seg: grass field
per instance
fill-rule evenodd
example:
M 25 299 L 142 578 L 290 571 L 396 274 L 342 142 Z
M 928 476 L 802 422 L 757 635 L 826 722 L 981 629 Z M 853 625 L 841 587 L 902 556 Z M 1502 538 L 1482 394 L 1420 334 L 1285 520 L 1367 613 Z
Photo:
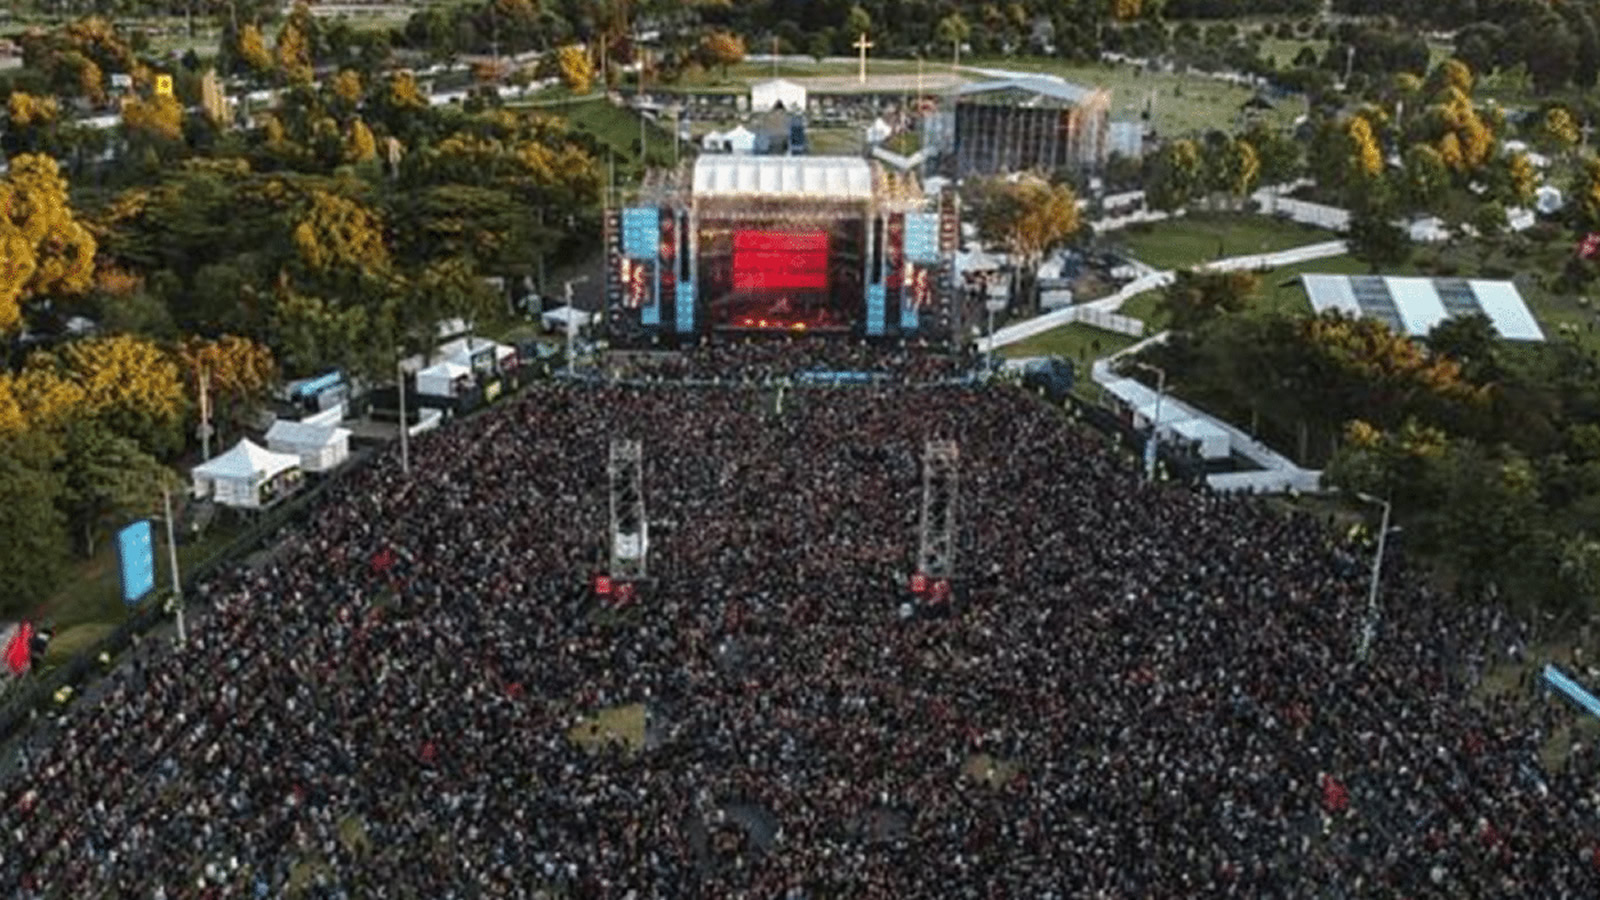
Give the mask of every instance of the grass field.
M 641 118 L 632 111 L 614 105 L 600 96 L 561 104 L 540 104 L 539 113 L 565 119 L 577 130 L 593 135 L 602 145 L 614 152 L 620 171 L 637 167 L 641 134 Z M 644 127 L 646 155 L 650 166 L 669 167 L 673 157 L 673 137 L 669 129 L 648 121 Z M 679 147 L 680 159 L 692 153 L 692 148 Z
M 864 150 L 864 137 L 862 129 L 858 127 L 845 128 L 807 128 L 808 151 L 812 155 L 859 155 Z
M 1108 63 L 1080 64 L 1048 59 L 995 59 L 967 61 L 970 66 L 1052 74 L 1082 85 L 1112 90 L 1111 113 L 1113 120 L 1137 119 L 1152 99 L 1152 125 L 1163 138 L 1202 134 L 1215 129 L 1228 131 L 1239 130 L 1241 105 L 1256 94 L 1252 89 L 1197 74 L 1142 72 L 1132 65 Z M 1287 126 L 1307 110 L 1303 97 L 1281 99 L 1263 116 L 1270 125 Z
M 1012 344 L 997 348 L 999 353 L 1008 358 L 1057 355 L 1078 364 L 1084 364 L 1117 351 L 1134 343 L 1135 339 L 1126 335 L 1096 328 L 1080 323 L 1071 323 Z
M 602 709 L 567 731 L 569 740 L 583 748 L 592 751 L 603 748 L 610 741 L 619 741 L 631 752 L 638 752 L 645 747 L 645 725 L 646 713 L 644 705 L 639 703 Z
M 1109 242 L 1123 246 L 1134 258 L 1159 269 L 1185 268 L 1220 258 L 1271 252 L 1337 239 L 1337 235 L 1327 231 L 1259 215 L 1245 214 L 1238 215 L 1198 213 L 1154 223 L 1135 226 L 1111 234 Z

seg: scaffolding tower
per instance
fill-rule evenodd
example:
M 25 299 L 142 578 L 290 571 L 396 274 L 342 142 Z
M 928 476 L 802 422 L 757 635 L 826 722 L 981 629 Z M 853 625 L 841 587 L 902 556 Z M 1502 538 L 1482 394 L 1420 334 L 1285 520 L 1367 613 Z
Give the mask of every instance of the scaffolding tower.
M 647 577 L 648 530 L 643 491 L 642 446 L 640 441 L 614 438 L 610 441 L 608 465 L 610 514 L 610 548 L 609 575 L 613 580 L 627 582 L 643 580 Z
M 919 548 L 916 572 L 930 579 L 949 580 L 955 576 L 958 526 L 957 522 L 959 449 L 955 441 L 935 440 L 926 442 L 923 460 L 923 482 Z

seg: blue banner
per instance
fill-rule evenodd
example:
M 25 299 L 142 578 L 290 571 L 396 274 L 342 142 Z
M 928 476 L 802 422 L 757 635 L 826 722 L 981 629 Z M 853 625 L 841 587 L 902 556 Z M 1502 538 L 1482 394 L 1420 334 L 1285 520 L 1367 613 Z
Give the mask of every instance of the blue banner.
M 796 380 L 800 383 L 818 385 L 863 384 L 879 380 L 880 376 L 870 372 L 848 371 L 803 371 L 796 374 Z
M 677 333 L 682 334 L 688 334 L 694 332 L 695 310 L 695 286 L 693 281 L 681 281 L 677 282 L 676 311 L 676 317 Z
M 911 262 L 930 264 L 938 261 L 939 218 L 937 213 L 907 213 L 905 217 L 904 246 L 905 259 Z
M 632 258 L 653 260 L 657 258 L 661 241 L 660 226 L 660 210 L 653 207 L 646 208 L 627 208 L 622 211 L 622 247 L 624 255 Z
M 919 326 L 919 315 L 917 309 L 909 305 L 902 305 L 900 325 L 902 332 L 911 332 L 916 330 Z
M 154 587 L 155 575 L 153 532 L 150 519 L 135 522 L 118 531 L 116 542 L 123 599 L 126 605 L 138 604 Z
M 1557 668 L 1554 664 L 1547 664 L 1541 677 L 1550 685 L 1564 694 L 1575 703 L 1596 717 L 1600 717 L 1600 700 Z
M 866 334 L 870 336 L 882 336 L 885 331 L 886 309 L 886 291 L 884 283 L 880 282 L 876 284 L 869 284 L 866 289 Z

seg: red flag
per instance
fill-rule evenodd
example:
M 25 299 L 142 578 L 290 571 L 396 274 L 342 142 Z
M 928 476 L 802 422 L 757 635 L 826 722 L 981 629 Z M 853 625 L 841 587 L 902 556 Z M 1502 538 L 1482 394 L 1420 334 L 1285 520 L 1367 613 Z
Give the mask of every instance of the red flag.
M 396 558 L 394 552 L 389 548 L 385 548 L 373 556 L 371 562 L 373 571 L 377 573 L 381 573 L 385 572 L 394 565 Z
M 20 675 L 29 669 L 31 662 L 31 643 L 34 631 L 30 623 L 24 622 L 19 625 L 5 648 L 4 655 L 6 664 L 13 674 Z
M 611 594 L 613 586 L 612 580 L 609 576 L 603 575 L 596 575 L 594 581 L 594 592 L 600 596 L 607 596 Z
M 1332 776 L 1324 774 L 1322 781 L 1324 808 L 1331 813 L 1343 811 L 1348 805 L 1348 794 L 1345 788 Z
M 909 588 L 912 593 L 916 595 L 922 595 L 928 590 L 928 581 L 927 576 L 921 573 L 916 573 L 911 576 L 909 582 Z
M 437 757 L 437 746 L 432 740 L 423 742 L 419 755 L 423 764 L 431 766 L 435 761 Z

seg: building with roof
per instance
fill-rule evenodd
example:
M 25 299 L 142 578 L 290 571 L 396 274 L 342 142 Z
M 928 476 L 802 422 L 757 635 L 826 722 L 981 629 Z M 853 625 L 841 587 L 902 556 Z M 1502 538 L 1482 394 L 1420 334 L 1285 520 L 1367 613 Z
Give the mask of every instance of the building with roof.
M 1448 318 L 1483 313 L 1503 339 L 1522 341 L 1544 341 L 1544 334 L 1513 282 L 1476 279 L 1306 274 L 1300 277 L 1314 311 L 1319 313 L 1333 308 L 1352 316 L 1379 319 L 1393 331 L 1415 337 L 1424 337 L 1438 324 Z
M 1104 165 L 1109 153 L 1110 91 L 1090 88 L 1047 77 L 1027 77 L 961 85 L 946 97 L 941 110 L 924 121 L 924 144 L 951 158 L 957 176 L 1001 174 L 1029 170 L 1052 172 L 1061 169 L 1095 170 Z
M 607 331 L 613 345 L 692 340 L 725 332 L 762 331 L 850 334 L 870 338 L 950 334 L 956 214 L 952 195 L 927 196 L 914 177 L 889 171 L 875 161 L 857 157 L 707 155 L 676 169 L 652 172 L 627 207 L 607 214 Z

